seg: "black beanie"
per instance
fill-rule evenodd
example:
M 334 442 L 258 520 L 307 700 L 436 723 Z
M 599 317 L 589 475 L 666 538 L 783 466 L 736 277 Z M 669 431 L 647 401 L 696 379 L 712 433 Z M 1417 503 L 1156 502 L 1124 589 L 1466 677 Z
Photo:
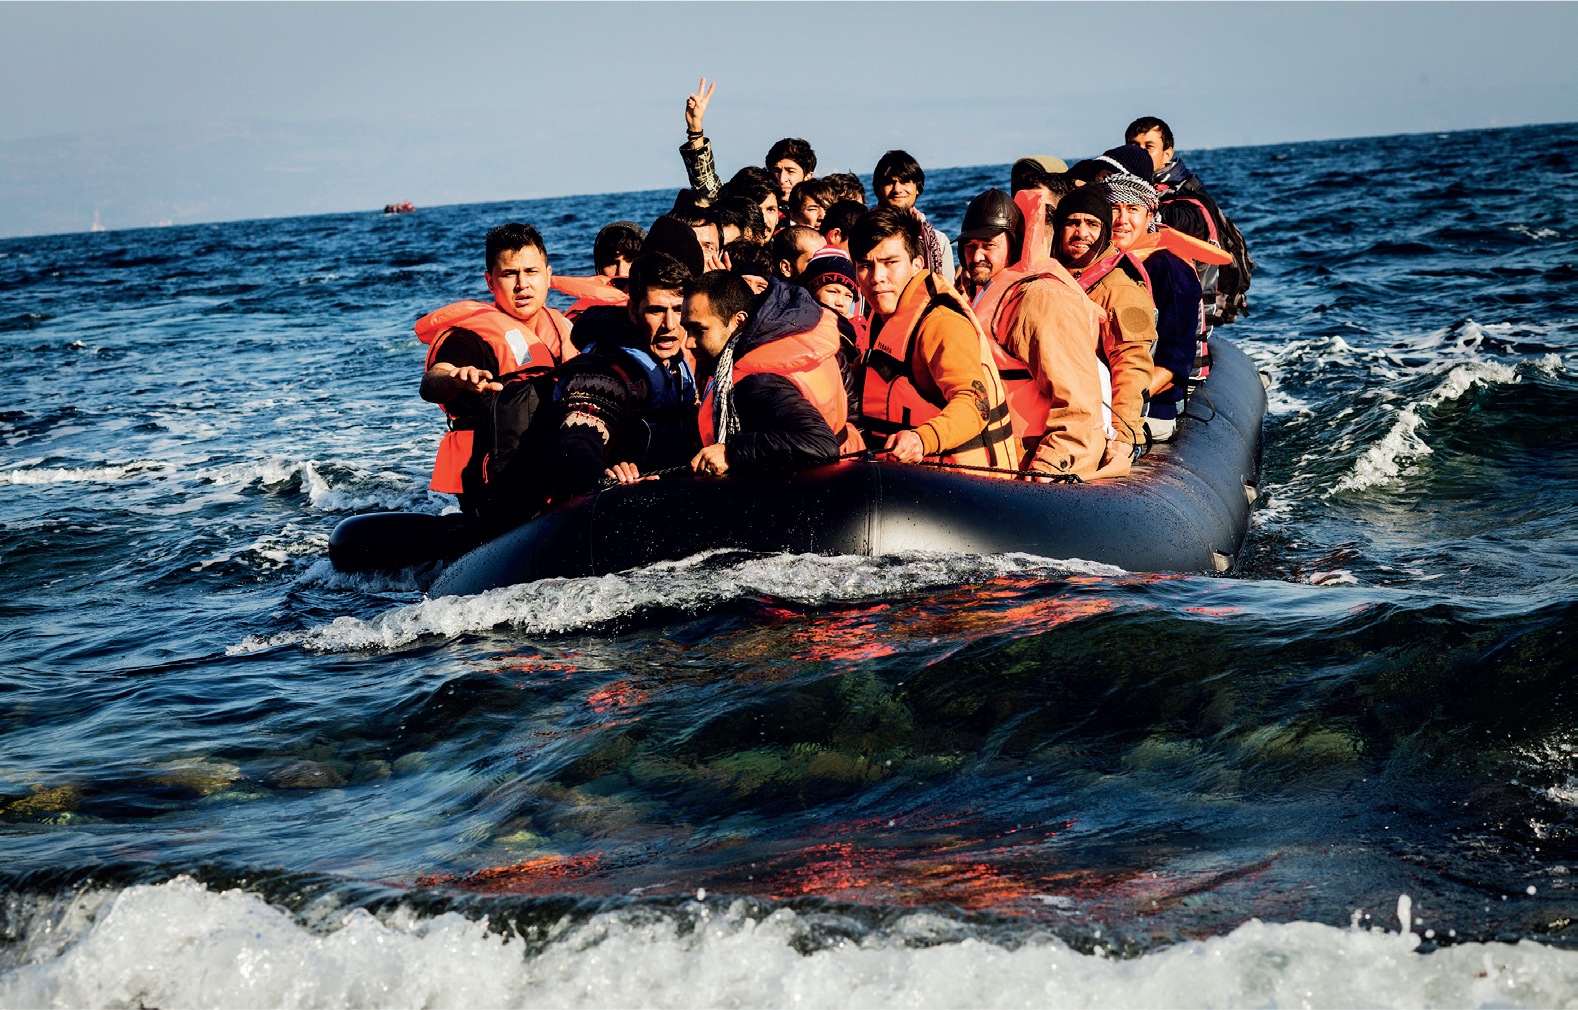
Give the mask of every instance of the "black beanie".
M 1112 218 L 1111 207 L 1104 190 L 1098 185 L 1086 185 L 1075 189 L 1069 193 L 1062 196 L 1054 212 L 1054 228 L 1061 229 L 1073 213 L 1083 213 L 1098 218 L 1101 222 L 1105 233 L 1110 235 Z
M 1128 173 L 1136 176 L 1146 183 L 1152 182 L 1154 167 L 1151 155 L 1142 146 L 1132 143 L 1105 151 L 1097 161 L 1110 167 L 1115 163 Z
M 1098 252 L 1103 251 L 1110 242 L 1112 227 L 1112 211 L 1104 189 L 1098 185 L 1086 185 L 1076 188 L 1071 192 L 1062 196 L 1054 212 L 1054 227 L 1053 250 L 1057 254 L 1062 229 L 1072 214 L 1081 213 L 1096 217 L 1102 224 L 1102 233 L 1095 246 Z

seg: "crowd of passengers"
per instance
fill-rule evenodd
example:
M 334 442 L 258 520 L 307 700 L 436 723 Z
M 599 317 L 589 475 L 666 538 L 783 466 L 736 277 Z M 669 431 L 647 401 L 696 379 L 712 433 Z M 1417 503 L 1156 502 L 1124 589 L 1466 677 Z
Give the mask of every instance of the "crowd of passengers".
M 461 301 L 424 316 L 415 329 L 429 349 L 420 392 L 449 417 L 430 487 L 459 495 L 463 512 L 507 526 L 611 480 L 630 483 L 683 467 L 699 474 L 811 466 L 865 453 L 907 464 L 927 461 L 1009 479 L 1087 481 L 1123 477 L 1146 447 L 1175 438 L 1191 389 L 1208 371 L 1210 329 L 1243 311 L 1249 265 L 1239 234 L 1176 155 L 1170 127 L 1151 116 L 1130 123 L 1123 144 L 1071 167 L 1049 155 L 1022 158 L 1012 166 L 1009 192 L 989 188 L 969 203 L 955 248 L 915 205 L 925 192 L 925 172 L 904 150 L 886 152 L 874 168 L 875 207 L 855 174 L 816 175 L 817 156 L 803 139 L 781 139 L 764 160 L 720 182 L 702 122 L 714 89 L 704 81 L 686 103 L 687 142 L 680 149 L 691 184 L 648 229 L 624 220 L 604 226 L 593 243 L 594 277 L 555 277 L 538 230 L 515 222 L 487 232 L 485 277 L 493 302 Z M 546 305 L 550 287 L 577 298 L 564 313 Z

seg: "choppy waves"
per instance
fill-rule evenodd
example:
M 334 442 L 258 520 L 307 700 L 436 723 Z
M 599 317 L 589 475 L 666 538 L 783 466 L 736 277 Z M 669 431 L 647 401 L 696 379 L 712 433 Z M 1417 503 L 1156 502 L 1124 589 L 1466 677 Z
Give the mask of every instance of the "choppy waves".
M 1040 577 L 1123 574 L 1120 568 L 1079 560 L 1051 561 L 1026 555 L 982 556 L 939 553 L 873 558 L 780 555 L 722 565 L 710 563 L 715 555 L 704 554 L 679 562 L 664 562 L 631 572 L 575 579 L 548 579 L 463 597 L 443 597 L 397 608 L 371 620 L 342 616 L 326 626 L 266 636 L 250 636 L 227 650 L 232 656 L 291 644 L 322 651 L 395 648 L 426 635 L 452 636 L 504 626 L 525 634 L 557 633 L 588 629 L 639 613 L 660 609 L 692 613 L 732 600 L 764 596 L 810 606 L 900 596 L 930 587 L 955 585 L 1009 574 L 1030 573 Z M 388 588 L 405 588 L 404 580 L 395 580 Z
M 1420 953 L 1421 935 L 1409 930 L 1250 921 L 1223 936 L 1119 958 L 1098 940 L 1084 953 L 1051 935 L 1035 934 L 1009 946 L 970 936 L 968 925 L 932 912 L 913 912 L 861 937 L 819 928 L 818 915 L 744 902 L 694 901 L 674 912 L 638 909 L 559 921 L 529 939 L 490 932 L 488 923 L 452 912 L 429 918 L 399 910 L 377 918 L 359 907 L 308 926 L 243 890 L 211 891 L 186 877 L 168 883 L 93 894 L 39 910 L 29 917 L 26 955 L 0 977 L 0 1003 L 12 1006 L 415 1007 L 650 1007 L 813 1006 L 938 1007 L 1567 1006 L 1578 977 L 1578 953 L 1531 943 L 1465 943 Z

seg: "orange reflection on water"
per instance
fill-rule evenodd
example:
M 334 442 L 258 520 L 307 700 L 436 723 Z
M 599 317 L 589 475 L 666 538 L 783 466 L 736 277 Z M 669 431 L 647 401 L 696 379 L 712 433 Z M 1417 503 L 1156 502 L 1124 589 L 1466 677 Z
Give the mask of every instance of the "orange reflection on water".
M 648 691 L 637 688 L 631 679 L 623 679 L 609 684 L 589 695 L 586 700 L 588 705 L 595 711 L 600 713 L 628 709 L 642 704 L 648 697 Z

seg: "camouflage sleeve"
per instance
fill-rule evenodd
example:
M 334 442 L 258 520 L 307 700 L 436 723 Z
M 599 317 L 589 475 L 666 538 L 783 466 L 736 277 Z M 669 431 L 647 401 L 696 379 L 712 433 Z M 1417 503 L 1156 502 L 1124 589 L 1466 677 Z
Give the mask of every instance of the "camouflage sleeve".
M 691 188 L 700 192 L 710 200 L 715 199 L 719 196 L 722 187 L 715 170 L 710 140 L 703 138 L 701 146 L 697 148 L 690 147 L 688 143 L 681 146 L 680 151 L 685 164 Z

